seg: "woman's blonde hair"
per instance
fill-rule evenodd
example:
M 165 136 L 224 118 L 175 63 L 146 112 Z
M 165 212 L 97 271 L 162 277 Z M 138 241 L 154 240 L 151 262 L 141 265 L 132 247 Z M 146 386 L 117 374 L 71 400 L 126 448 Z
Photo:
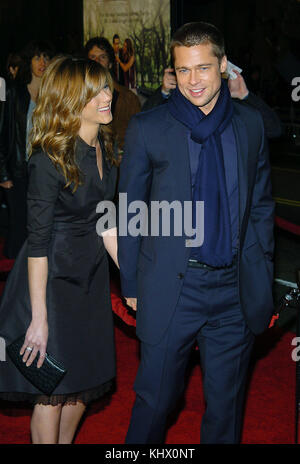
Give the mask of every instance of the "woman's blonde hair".
M 36 107 L 33 116 L 33 127 L 30 135 L 29 154 L 32 155 L 36 149 L 42 149 L 59 169 L 66 179 L 66 187 L 73 183 L 73 193 L 82 182 L 80 171 L 75 159 L 75 150 L 78 133 L 81 126 L 81 114 L 85 106 L 94 97 L 108 84 L 113 92 L 113 83 L 109 72 L 97 62 L 90 60 L 61 56 L 54 59 L 50 64 L 44 74 L 41 83 Z M 100 133 L 105 146 L 107 159 L 113 164 L 117 164 L 113 152 L 113 140 L 112 131 L 109 126 L 100 125 Z

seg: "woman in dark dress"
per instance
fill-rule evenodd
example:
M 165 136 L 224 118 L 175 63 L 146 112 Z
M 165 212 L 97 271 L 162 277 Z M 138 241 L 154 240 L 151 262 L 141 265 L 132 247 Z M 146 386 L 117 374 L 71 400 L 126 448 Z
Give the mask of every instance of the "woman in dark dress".
M 30 400 L 34 405 L 31 425 L 32 443 L 71 443 L 77 427 L 87 404 L 109 390 L 115 374 L 115 358 L 108 269 L 107 250 L 117 265 L 117 244 L 115 230 L 110 217 L 109 223 L 111 228 L 99 236 L 96 231 L 96 224 L 99 218 L 95 208 L 100 201 L 113 199 L 115 193 L 116 169 L 108 123 L 112 120 L 111 110 L 112 86 L 110 74 L 98 62 L 61 57 L 50 64 L 42 80 L 36 109 L 33 116 L 33 130 L 31 136 L 32 155 L 29 160 L 28 215 L 28 238 L 21 250 L 6 285 L 0 308 L 0 333 L 7 345 L 26 332 L 26 337 L 21 352 L 24 362 L 29 365 L 37 356 L 38 366 L 42 365 L 46 350 L 66 367 L 67 373 L 51 396 L 44 396 L 24 378 L 8 359 L 0 364 L 0 398 L 10 400 Z

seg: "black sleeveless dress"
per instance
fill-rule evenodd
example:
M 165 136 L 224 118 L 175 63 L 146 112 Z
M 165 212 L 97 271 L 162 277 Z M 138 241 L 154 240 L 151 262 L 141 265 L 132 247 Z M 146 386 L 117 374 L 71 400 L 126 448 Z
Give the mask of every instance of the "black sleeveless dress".
M 49 332 L 47 351 L 65 366 L 68 372 L 50 397 L 44 395 L 34 387 L 21 375 L 8 358 L 0 363 L 0 399 L 13 400 L 28 400 L 34 403 L 55 404 L 80 400 L 86 403 L 97 398 L 110 389 L 115 373 L 115 360 L 113 324 L 110 296 L 108 261 L 102 238 L 96 233 L 96 224 L 100 216 L 95 210 L 100 201 L 113 199 L 115 193 L 117 169 L 106 160 L 103 145 L 103 177 L 101 181 L 96 160 L 96 150 L 78 137 L 76 152 L 77 163 L 83 176 L 83 182 L 73 195 L 72 188 L 64 188 L 65 180 L 46 154 L 40 151 L 31 156 L 28 166 L 29 179 L 28 196 L 28 237 L 17 258 L 6 284 L 0 305 L 0 335 L 7 345 L 26 332 L 31 320 L 31 311 L 28 284 L 27 257 L 48 257 L 48 277 L 46 297 Z

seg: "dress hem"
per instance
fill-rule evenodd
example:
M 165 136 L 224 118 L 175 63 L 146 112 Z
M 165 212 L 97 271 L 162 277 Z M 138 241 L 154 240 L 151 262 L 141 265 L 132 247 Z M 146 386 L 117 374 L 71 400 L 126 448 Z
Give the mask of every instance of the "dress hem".
M 86 405 L 92 401 L 96 400 L 111 390 L 114 382 L 113 378 L 111 380 L 94 388 L 84 391 L 65 394 L 61 394 L 53 395 L 49 396 L 41 394 L 35 394 L 23 392 L 0 392 L 0 400 L 15 402 L 29 402 L 33 404 L 33 405 L 37 404 L 48 405 L 56 406 L 60 404 L 75 404 L 80 401 Z

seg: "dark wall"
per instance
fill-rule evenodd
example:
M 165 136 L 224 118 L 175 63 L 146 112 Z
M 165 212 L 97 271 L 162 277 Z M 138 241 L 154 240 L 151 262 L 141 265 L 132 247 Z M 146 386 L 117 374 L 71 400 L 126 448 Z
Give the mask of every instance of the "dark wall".
M 250 89 L 264 97 L 269 104 L 274 105 L 280 104 L 285 105 L 290 99 L 290 80 L 287 76 L 297 76 L 300 62 L 300 0 L 171 0 L 172 6 L 171 23 L 172 21 L 172 32 L 186 22 L 195 21 L 204 21 L 214 23 L 224 33 L 226 53 L 230 61 L 239 66 L 243 69 L 243 74 Z
M 0 65 L 2 71 L 8 52 L 21 49 L 30 39 L 47 39 L 54 43 L 57 52 L 72 52 L 81 47 L 83 38 L 83 0 L 0 0 L 0 28 L 1 50 Z M 255 1 L 250 0 L 201 0 L 171 0 L 171 26 L 172 32 L 185 22 L 200 20 L 212 22 L 224 32 L 228 48 L 235 50 L 237 46 L 247 42 L 255 13 Z
M 172 32 L 186 22 L 202 20 L 213 23 L 223 31 L 225 37 L 226 51 L 230 60 L 244 69 L 245 73 L 253 66 L 260 67 L 259 88 L 266 95 L 273 92 L 272 87 L 275 81 L 274 64 L 278 58 L 278 52 L 284 54 L 286 50 L 291 50 L 300 61 L 300 1 L 292 0 L 171 0 L 171 26 Z M 8 52 L 20 50 L 30 39 L 49 39 L 54 45 L 57 52 L 63 52 L 72 53 L 81 49 L 83 38 L 83 0 L 0 0 L 0 38 L 1 42 L 0 67 L 0 75 L 3 75 Z
M 212 23 L 216 26 L 223 32 L 225 39 L 226 51 L 233 57 L 237 57 L 241 48 L 246 48 L 252 41 L 256 27 L 256 23 L 260 20 L 257 5 L 268 3 L 268 0 L 234 0 L 171 0 L 173 13 L 171 16 L 172 20 L 172 32 L 186 22 L 197 21 L 203 21 Z M 279 0 L 282 4 L 289 0 Z
M 0 27 L 1 53 L 0 60 L 1 71 L 3 71 L 8 53 L 12 51 L 18 51 L 28 42 L 33 39 L 43 39 L 50 40 L 54 45 L 57 52 L 67 52 L 71 53 L 76 50 L 81 46 L 83 38 L 83 11 L 82 0 L 0 0 Z

